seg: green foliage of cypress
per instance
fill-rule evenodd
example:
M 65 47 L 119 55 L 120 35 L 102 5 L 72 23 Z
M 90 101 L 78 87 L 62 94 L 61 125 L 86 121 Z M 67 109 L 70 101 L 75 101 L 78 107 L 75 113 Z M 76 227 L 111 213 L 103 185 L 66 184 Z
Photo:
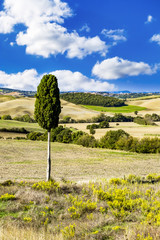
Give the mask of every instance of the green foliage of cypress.
M 50 74 L 48 75 L 44 75 L 37 89 L 36 99 L 35 106 L 35 111 L 34 113 L 35 119 L 41 127 L 49 131 L 53 128 L 55 128 L 58 126 L 59 116 L 59 115 L 61 111 L 61 107 L 59 97 L 59 89 L 57 84 L 57 80 L 55 76 Z

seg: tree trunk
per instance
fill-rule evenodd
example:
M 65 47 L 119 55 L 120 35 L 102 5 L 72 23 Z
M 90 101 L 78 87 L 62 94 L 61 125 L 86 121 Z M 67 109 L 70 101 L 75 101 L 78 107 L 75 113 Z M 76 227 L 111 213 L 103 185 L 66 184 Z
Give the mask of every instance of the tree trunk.
M 47 166 L 47 173 L 46 180 L 49 181 L 51 177 L 51 159 L 50 148 L 51 150 L 50 144 L 51 146 L 50 139 L 50 132 L 48 132 L 48 151 Z

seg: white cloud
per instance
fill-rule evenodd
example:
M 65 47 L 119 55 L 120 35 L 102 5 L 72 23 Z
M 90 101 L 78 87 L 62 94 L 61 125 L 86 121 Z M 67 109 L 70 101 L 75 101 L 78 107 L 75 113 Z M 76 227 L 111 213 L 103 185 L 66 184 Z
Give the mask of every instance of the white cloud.
M 20 72 L 12 74 L 8 74 L 3 71 L 0 71 L 0 84 L 2 87 L 14 89 L 25 90 L 29 90 L 33 91 L 36 90 L 38 84 L 39 84 L 41 77 L 37 72 L 35 69 L 31 69 L 27 70 L 23 71 L 25 72 Z
M 159 46 L 160 44 L 160 34 L 154 34 L 150 40 L 152 42 L 156 42 Z
M 108 82 L 91 79 L 85 76 L 79 72 L 74 72 L 67 70 L 56 70 L 58 71 L 51 72 L 49 73 L 56 76 L 58 80 L 58 84 L 60 89 L 60 91 L 110 91 L 115 90 L 115 88 L 114 84 L 109 84 Z M 45 73 L 41 74 L 40 76 L 35 69 L 29 69 L 22 72 L 12 74 L 8 74 L 3 71 L 0 71 L 0 84 L 2 87 L 15 89 L 24 90 L 29 90 L 33 91 L 37 90 L 37 87 L 41 79 Z
M 150 15 L 148 15 L 147 20 L 145 23 L 146 24 L 151 23 L 153 21 L 153 17 Z
M 84 24 L 80 30 L 81 31 L 83 31 L 90 32 L 90 28 L 86 23 L 85 26 Z
M 128 76 L 137 76 L 142 74 L 149 75 L 155 74 L 160 67 L 159 64 L 155 65 L 153 68 L 149 65 L 143 62 L 135 62 L 123 59 L 118 57 L 114 57 L 114 58 L 107 59 L 101 62 L 102 63 L 97 62 L 93 68 L 92 70 L 92 74 L 97 76 L 101 79 L 111 80 L 116 79 L 117 79 Z
M 115 90 L 115 88 L 114 84 L 110 84 L 107 82 L 99 81 L 92 79 L 89 78 L 85 76 L 79 72 L 74 72 L 67 70 L 58 70 L 51 73 L 52 74 L 56 76 L 58 80 L 59 87 L 61 91 L 110 91 Z
M 120 41 L 127 41 L 127 38 L 123 35 L 125 35 L 125 33 L 124 29 L 119 29 L 111 30 L 103 29 L 101 33 L 106 37 L 112 40 L 113 41 L 115 42 L 113 43 L 114 45 L 118 43 Z
M 15 43 L 14 42 L 10 42 L 10 46 L 14 46 Z
M 18 33 L 16 39 L 17 44 L 22 46 L 26 46 L 26 52 L 29 54 L 37 55 L 45 57 L 49 57 L 51 55 L 62 54 L 66 53 L 67 57 L 72 58 L 76 57 L 81 59 L 88 55 L 98 51 L 101 55 L 105 55 L 107 52 L 107 47 L 104 41 L 103 41 L 97 36 L 91 38 L 81 37 L 79 35 L 76 31 L 69 33 L 66 28 L 61 25 L 64 21 L 64 17 L 65 18 L 72 16 L 72 11 L 69 7 L 68 4 L 59 0 L 4 0 L 4 11 L 0 11 L 0 33 L 11 33 L 14 29 L 15 24 L 23 24 L 27 29 Z

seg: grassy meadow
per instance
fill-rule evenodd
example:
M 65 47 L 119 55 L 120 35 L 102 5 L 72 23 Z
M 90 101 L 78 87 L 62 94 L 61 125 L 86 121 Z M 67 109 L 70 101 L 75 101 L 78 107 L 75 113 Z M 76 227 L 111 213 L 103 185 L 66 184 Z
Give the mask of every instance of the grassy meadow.
M 84 182 L 92 180 L 100 180 L 104 178 L 108 179 L 116 177 L 123 177 L 132 174 L 144 176 L 150 173 L 159 173 L 160 159 L 158 154 L 140 154 L 128 152 L 103 149 L 87 148 L 77 145 L 59 143 L 55 142 L 51 143 L 52 169 L 52 177 L 59 181 L 64 177 L 68 180 L 79 182 Z M 47 146 L 47 142 L 41 142 L 25 140 L 0 140 L 0 148 L 1 152 L 0 159 L 0 181 L 4 181 L 8 179 L 21 181 L 22 180 L 27 180 L 34 181 L 45 180 L 46 170 Z
M 105 239 L 148 240 L 159 239 L 160 229 L 160 209 L 159 205 L 160 195 L 159 191 L 160 185 L 160 180 L 159 171 L 160 161 L 159 154 L 140 154 L 102 149 L 84 148 L 81 146 L 68 144 L 56 143 L 51 144 L 52 154 L 52 176 L 53 180 L 50 182 L 45 182 L 46 168 L 46 155 L 47 143 L 21 140 L 0 140 L 0 149 L 2 149 L 0 157 L 0 170 L 1 174 L 0 185 L 0 237 L 4 240 L 16 239 L 35 240 L 39 239 L 46 240 L 96 239 L 101 240 Z
M 96 111 L 102 112 L 117 113 L 135 113 L 133 112 L 138 111 L 147 110 L 145 109 L 147 108 L 138 106 L 130 105 L 118 107 L 105 107 L 95 106 L 87 105 L 83 105 L 83 107 Z
M 159 154 L 141 154 L 130 152 L 93 148 L 85 148 L 79 145 L 59 143 L 55 142 L 51 143 L 51 158 L 52 164 L 51 175 L 54 180 L 46 183 L 47 147 L 47 142 L 39 141 L 22 140 L 8 139 L 8 137 L 25 136 L 24 134 L 10 133 L 6 133 L 0 132 L 0 136 L 5 138 L 0 140 L 0 234 L 0 239 L 7 240 L 19 240 L 23 239 L 28 240 L 90 240 L 123 240 L 160 240 L 160 158 Z M 99 138 L 107 132 L 105 131 L 123 129 L 133 136 L 140 138 L 147 136 L 153 137 L 160 136 L 160 123 L 156 126 L 145 126 L 130 122 L 128 123 L 110 123 L 110 129 L 96 129 L 95 137 Z M 0 115 L 9 114 L 13 117 L 22 115 L 28 113 L 33 117 L 34 103 L 34 99 L 23 98 L 19 98 L 0 102 Z M 63 101 L 62 117 L 68 115 L 76 119 L 90 118 L 99 114 L 98 110 L 87 109 Z M 11 120 L 0 120 L 0 128 L 25 128 L 30 131 L 44 131 L 35 123 L 28 123 Z M 136 110 L 142 115 L 148 111 L 158 113 L 160 105 L 157 99 L 142 100 L 132 101 L 134 105 L 147 109 L 141 110 Z M 88 132 L 86 128 L 87 123 L 65 124 L 65 126 L 74 128 Z

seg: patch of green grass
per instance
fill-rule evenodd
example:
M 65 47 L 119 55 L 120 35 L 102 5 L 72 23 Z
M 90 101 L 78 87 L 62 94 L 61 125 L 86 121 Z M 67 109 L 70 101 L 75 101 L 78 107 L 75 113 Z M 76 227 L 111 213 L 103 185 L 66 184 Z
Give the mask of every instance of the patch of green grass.
M 22 128 L 22 127 L 29 131 L 35 131 L 44 132 L 45 130 L 40 127 L 37 123 L 33 123 L 23 122 L 12 120 L 0 120 L 0 128 Z
M 33 161 L 22 161 L 18 162 L 10 162 L 7 164 L 16 164 L 14 165 L 19 164 L 33 164 Z M 38 165 L 38 162 L 37 163 Z M 34 164 L 35 164 L 35 163 L 34 162 Z
M 95 106 L 87 105 L 83 105 L 84 108 L 85 106 L 85 108 L 97 111 L 104 112 L 119 113 L 131 113 L 135 111 L 139 111 L 146 110 L 146 109 L 147 108 L 138 106 L 130 105 L 119 107 L 107 107 Z

